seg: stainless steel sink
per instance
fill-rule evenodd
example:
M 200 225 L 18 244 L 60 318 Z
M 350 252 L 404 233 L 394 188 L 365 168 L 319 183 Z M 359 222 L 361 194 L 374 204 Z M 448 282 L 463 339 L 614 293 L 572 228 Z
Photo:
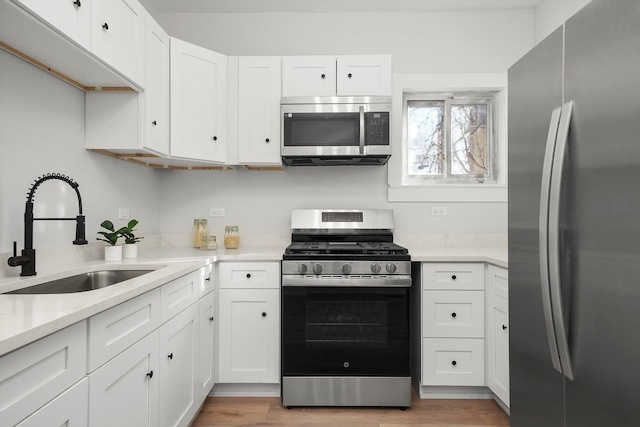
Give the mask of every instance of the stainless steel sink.
M 100 270 L 80 274 L 59 279 L 24 288 L 8 292 L 6 294 L 58 294 L 82 292 L 103 288 L 134 278 L 155 270 Z

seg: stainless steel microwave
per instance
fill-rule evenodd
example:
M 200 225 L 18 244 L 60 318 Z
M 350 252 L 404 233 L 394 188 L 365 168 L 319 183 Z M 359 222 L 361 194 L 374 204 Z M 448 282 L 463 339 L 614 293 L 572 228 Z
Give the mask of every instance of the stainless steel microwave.
M 284 165 L 306 165 L 310 166 L 333 165 L 384 165 L 391 155 L 391 149 L 389 133 L 390 123 L 391 97 L 310 97 L 292 98 L 282 98 L 281 107 L 281 154 Z

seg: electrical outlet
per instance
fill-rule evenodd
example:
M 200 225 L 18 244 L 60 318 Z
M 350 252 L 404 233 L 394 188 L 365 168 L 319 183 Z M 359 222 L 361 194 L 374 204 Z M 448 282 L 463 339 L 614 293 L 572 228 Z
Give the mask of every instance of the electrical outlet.
M 129 208 L 119 208 L 118 213 L 118 219 L 123 220 L 129 219 L 130 215 Z
M 432 216 L 446 216 L 447 214 L 447 208 L 445 207 L 432 207 Z
M 210 208 L 210 217 L 225 217 L 225 209 L 223 208 Z

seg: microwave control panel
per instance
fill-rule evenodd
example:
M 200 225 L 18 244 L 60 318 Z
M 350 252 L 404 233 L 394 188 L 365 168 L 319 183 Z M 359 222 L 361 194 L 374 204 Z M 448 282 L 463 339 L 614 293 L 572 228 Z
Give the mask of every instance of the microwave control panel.
M 389 145 L 389 112 L 367 112 L 365 115 L 365 139 L 367 145 Z

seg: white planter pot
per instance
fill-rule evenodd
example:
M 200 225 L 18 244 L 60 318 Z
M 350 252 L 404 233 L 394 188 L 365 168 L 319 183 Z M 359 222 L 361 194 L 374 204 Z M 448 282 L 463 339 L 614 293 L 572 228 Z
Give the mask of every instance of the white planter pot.
M 134 243 L 135 244 L 124 244 L 122 247 L 122 258 L 125 259 L 132 258 L 136 258 L 138 254 L 138 245 Z
M 118 245 L 114 246 L 105 246 L 105 252 L 104 250 L 105 257 L 105 261 L 118 261 L 122 260 L 122 246 Z

